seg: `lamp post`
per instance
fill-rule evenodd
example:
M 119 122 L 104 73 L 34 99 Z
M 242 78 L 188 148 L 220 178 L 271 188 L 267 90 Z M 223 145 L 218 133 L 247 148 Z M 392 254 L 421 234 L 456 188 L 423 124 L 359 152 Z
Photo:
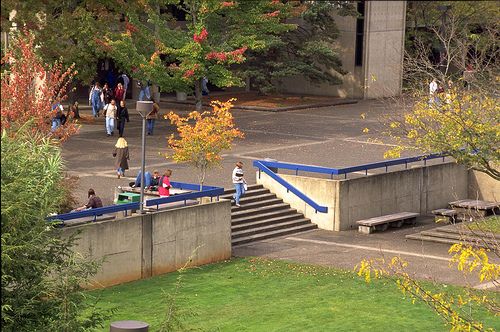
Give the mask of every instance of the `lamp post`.
M 145 176 L 145 161 L 146 129 L 146 117 L 153 109 L 153 101 L 137 101 L 136 106 L 136 111 L 141 115 L 142 119 L 142 155 L 141 168 L 141 172 L 140 203 L 140 214 L 144 214 L 144 198 Z

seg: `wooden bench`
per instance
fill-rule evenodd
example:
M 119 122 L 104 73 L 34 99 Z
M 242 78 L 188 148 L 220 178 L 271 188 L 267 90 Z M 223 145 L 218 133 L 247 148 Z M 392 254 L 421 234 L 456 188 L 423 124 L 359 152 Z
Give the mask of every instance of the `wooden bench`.
M 449 206 L 460 214 L 464 214 L 467 219 L 476 218 L 480 218 L 485 217 L 491 215 L 497 215 L 500 211 L 500 203 L 477 200 L 467 199 L 449 202 Z
M 374 231 L 385 231 L 389 226 L 394 227 L 400 227 L 404 224 L 408 223 L 413 225 L 416 223 L 416 219 L 419 215 L 418 213 L 408 212 L 402 212 L 398 213 L 371 218 L 357 221 L 358 227 L 359 232 L 366 234 L 370 234 Z
M 443 222 L 450 223 L 454 223 L 462 220 L 459 218 L 457 218 L 458 213 L 456 210 L 452 209 L 436 209 L 438 210 L 433 210 L 432 212 L 435 216 L 435 221 L 436 223 Z

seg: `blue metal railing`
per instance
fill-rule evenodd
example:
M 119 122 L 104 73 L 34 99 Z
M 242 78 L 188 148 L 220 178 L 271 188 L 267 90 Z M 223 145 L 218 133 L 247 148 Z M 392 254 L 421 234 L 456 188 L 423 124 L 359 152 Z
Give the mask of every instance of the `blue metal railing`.
M 388 167 L 398 165 L 402 165 L 404 164 L 407 169 L 409 163 L 420 161 L 424 161 L 425 165 L 427 160 L 442 158 L 444 161 L 447 154 L 441 153 L 437 153 L 433 154 L 425 155 L 414 157 L 400 158 L 396 159 L 347 167 L 341 168 L 331 168 L 316 166 L 277 162 L 271 161 L 257 160 L 253 162 L 253 166 L 258 168 L 259 172 L 264 172 L 287 189 L 312 207 L 318 212 L 327 213 L 329 209 L 325 206 L 321 206 L 308 197 L 303 193 L 270 169 L 271 168 L 293 170 L 297 176 L 300 171 L 314 173 L 329 174 L 333 180 L 333 175 L 343 175 L 347 180 L 347 174 L 362 171 L 367 175 L 369 169 L 385 168 L 388 172 Z
M 376 169 L 385 167 L 387 172 L 389 166 L 401 165 L 405 164 L 406 168 L 408 164 L 419 161 L 424 161 L 424 165 L 427 160 L 442 158 L 444 160 L 447 154 L 439 153 L 432 154 L 414 157 L 401 158 L 378 162 L 359 165 L 341 168 L 331 168 L 316 166 L 298 164 L 277 162 L 265 161 L 260 160 L 259 162 L 268 167 L 272 168 L 294 170 L 297 176 L 299 171 L 302 171 L 314 173 L 329 174 L 333 179 L 333 175 L 343 175 L 347 178 L 347 174 L 362 171 L 366 172 L 370 169 Z
M 210 186 L 203 186 L 203 191 L 198 191 L 201 187 L 197 184 L 195 184 L 176 182 L 171 182 L 172 188 L 197 191 L 195 192 L 175 195 L 167 197 L 163 197 L 155 199 L 150 199 L 145 201 L 145 207 L 156 206 L 158 210 L 159 205 L 169 203 L 183 201 L 186 205 L 188 200 L 192 200 L 203 197 L 211 197 L 209 198 L 217 197 L 223 194 L 225 188 Z M 86 217 L 94 217 L 94 222 L 97 217 L 106 214 L 114 213 L 123 211 L 126 215 L 128 210 L 137 210 L 141 207 L 139 202 L 132 202 L 134 203 L 129 203 L 106 206 L 104 207 L 68 213 L 51 216 L 46 219 L 49 221 L 54 221 L 58 220 L 63 221 L 71 220 Z
M 298 197 L 311 206 L 318 212 L 327 213 L 328 211 L 328 207 L 319 205 L 299 190 L 278 175 L 267 167 L 268 162 L 260 161 L 254 161 L 253 164 L 255 167 L 259 168 L 259 172 L 262 171 L 268 175 L 287 189 L 287 191 L 291 191 L 293 193 Z M 277 164 L 276 162 L 271 164 Z M 274 167 L 276 166 L 271 166 Z

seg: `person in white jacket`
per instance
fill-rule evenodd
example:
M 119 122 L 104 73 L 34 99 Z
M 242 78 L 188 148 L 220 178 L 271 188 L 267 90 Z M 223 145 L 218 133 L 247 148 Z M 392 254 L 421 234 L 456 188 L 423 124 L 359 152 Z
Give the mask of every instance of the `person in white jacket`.
M 106 127 L 107 137 L 112 136 L 114 133 L 114 123 L 116 116 L 117 108 L 116 103 L 114 99 L 112 99 L 110 103 L 105 106 Z
M 240 208 L 240 199 L 244 194 L 245 193 L 246 181 L 244 178 L 244 173 L 242 167 L 243 167 L 243 163 L 241 162 L 237 162 L 235 167 L 232 173 L 232 181 L 234 185 L 236 191 L 233 197 L 235 201 L 235 205 Z

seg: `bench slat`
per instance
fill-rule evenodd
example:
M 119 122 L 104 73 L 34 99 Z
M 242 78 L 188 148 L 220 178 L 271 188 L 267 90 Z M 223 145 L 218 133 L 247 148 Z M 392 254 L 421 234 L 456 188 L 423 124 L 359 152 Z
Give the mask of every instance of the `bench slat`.
M 400 212 L 402 213 L 398 213 L 371 218 L 363 220 L 360 220 L 356 222 L 358 225 L 369 226 L 373 226 L 392 222 L 404 219 L 416 218 L 416 217 L 420 215 L 418 213 L 410 212 Z

